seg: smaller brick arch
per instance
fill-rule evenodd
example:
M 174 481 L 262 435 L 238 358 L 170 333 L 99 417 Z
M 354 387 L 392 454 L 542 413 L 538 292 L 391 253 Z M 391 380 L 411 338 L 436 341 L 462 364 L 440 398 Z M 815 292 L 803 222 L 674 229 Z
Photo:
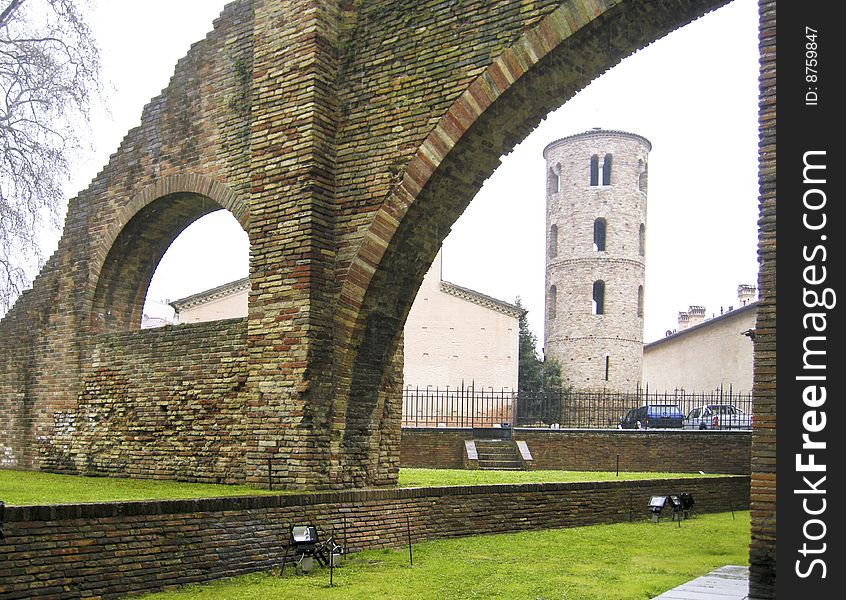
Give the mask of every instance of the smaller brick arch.
M 139 328 L 146 293 L 155 270 L 167 249 L 185 228 L 204 215 L 223 209 L 229 210 L 243 227 L 247 228 L 249 220 L 247 204 L 227 187 L 219 182 L 197 175 L 180 175 L 160 179 L 137 194 L 123 207 L 98 250 L 94 263 L 99 266 L 91 309 L 90 322 L 92 332 L 99 333 Z

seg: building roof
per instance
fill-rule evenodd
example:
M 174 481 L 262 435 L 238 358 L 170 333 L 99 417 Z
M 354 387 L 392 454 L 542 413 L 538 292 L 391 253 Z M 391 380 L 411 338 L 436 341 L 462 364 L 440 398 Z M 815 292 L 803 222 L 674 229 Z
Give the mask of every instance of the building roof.
M 463 299 L 504 314 L 518 318 L 527 311 L 520 307 L 455 284 L 442 280 L 440 284 L 441 291 L 447 294 Z
M 527 311 L 515 305 L 449 282 L 441 281 L 440 288 L 442 292 L 460 298 L 513 317 L 518 318 Z M 249 278 L 243 278 L 190 296 L 172 301 L 169 303 L 177 312 L 236 294 L 250 288 Z
M 233 281 L 190 296 L 172 301 L 168 304 L 178 313 L 182 310 L 234 295 L 245 290 L 249 290 L 250 286 L 249 278 L 248 277 Z
M 554 146 L 564 142 L 579 138 L 596 136 L 601 135 L 609 135 L 619 137 L 624 137 L 637 140 L 644 144 L 649 152 L 652 150 L 652 144 L 648 139 L 640 135 L 620 130 L 608 130 L 596 127 L 588 131 L 563 137 L 556 140 L 548 144 L 543 151 L 543 156 L 546 157 L 547 150 Z
M 720 315 L 696 324 L 682 330 L 673 333 L 657 340 L 644 345 L 644 349 L 652 347 L 668 341 L 678 339 L 693 332 L 701 330 L 710 326 L 715 323 L 751 310 L 757 307 L 760 301 L 755 301 L 734 309 L 727 311 Z

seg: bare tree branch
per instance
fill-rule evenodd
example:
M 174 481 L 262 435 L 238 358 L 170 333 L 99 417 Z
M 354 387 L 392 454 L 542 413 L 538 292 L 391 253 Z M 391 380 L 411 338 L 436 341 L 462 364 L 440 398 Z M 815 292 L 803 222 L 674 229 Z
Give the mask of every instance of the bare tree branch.
M 65 202 L 62 185 L 69 179 L 69 157 L 80 145 L 79 126 L 87 121 L 92 98 L 99 93 L 99 51 L 80 7 L 88 0 L 6 0 L 0 3 L 0 316 L 6 311 L 40 266 L 41 258 L 39 235 L 46 221 L 56 226 Z
M 0 14 L 0 27 L 4 27 L 7 23 L 10 17 L 11 17 L 24 1 L 25 0 L 12 0 L 6 8 Z

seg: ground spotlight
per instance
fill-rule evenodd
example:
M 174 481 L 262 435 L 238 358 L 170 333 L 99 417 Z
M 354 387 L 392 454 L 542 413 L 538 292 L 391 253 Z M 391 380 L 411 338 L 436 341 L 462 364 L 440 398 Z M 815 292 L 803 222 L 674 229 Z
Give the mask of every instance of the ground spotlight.
M 660 518 L 661 513 L 664 507 L 667 500 L 668 496 L 652 496 L 649 502 L 648 507 L 652 516 L 652 522 L 658 522 Z
M 692 508 L 695 502 L 692 494 L 688 493 L 682 493 L 678 495 L 681 502 L 681 508 L 685 519 L 690 518 L 692 512 Z

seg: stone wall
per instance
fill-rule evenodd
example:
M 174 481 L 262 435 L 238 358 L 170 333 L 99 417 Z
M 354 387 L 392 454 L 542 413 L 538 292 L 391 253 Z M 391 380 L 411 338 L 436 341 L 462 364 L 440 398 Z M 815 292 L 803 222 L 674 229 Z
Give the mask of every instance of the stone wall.
M 197 500 L 24 507 L 5 507 L 3 530 L 6 539 L 0 547 L 0 595 L 8 600 L 38 597 L 111 599 L 130 593 L 158 590 L 278 567 L 291 524 L 314 523 L 323 537 L 333 532 L 349 551 L 404 546 L 410 522 L 412 542 L 452 537 L 648 519 L 646 507 L 650 495 L 686 492 L 693 494 L 697 513 L 747 509 L 749 505 L 749 477 L 735 477 L 606 483 L 503 485 L 466 487 L 369 490 L 311 494 Z
M 660 432 L 601 430 L 541 430 L 516 428 L 513 433 L 514 439 L 526 442 L 533 459 L 533 469 L 589 471 L 616 471 L 618 454 L 620 471 L 699 472 L 712 473 L 749 474 L 751 433 L 738 431 L 664 431 Z M 467 429 L 403 428 L 400 463 L 404 467 L 435 468 L 463 468 L 464 440 L 473 439 L 473 430 Z
M 415 294 L 444 237 L 498 162 L 548 114 L 624 57 L 720 5 L 726 0 L 541 0 L 517 3 L 512 0 L 324 2 L 309 0 L 238 0 L 227 5 L 211 31 L 179 61 L 167 88 L 144 108 L 140 125 L 129 132 L 100 174 L 71 202 L 59 247 L 33 285 L 0 323 L 0 450 L 6 464 L 33 469 L 61 463 L 37 443 L 67 433 L 65 415 L 76 414 L 100 335 L 139 327 L 144 295 L 160 258 L 179 233 L 204 213 L 222 208 L 231 211 L 248 233 L 251 244 L 250 285 L 246 341 L 248 375 L 236 401 L 245 407 L 244 478 L 255 483 L 266 481 L 268 458 L 282 467 L 278 475 L 290 487 L 344 487 L 391 484 L 397 478 L 401 403 L 401 330 Z

